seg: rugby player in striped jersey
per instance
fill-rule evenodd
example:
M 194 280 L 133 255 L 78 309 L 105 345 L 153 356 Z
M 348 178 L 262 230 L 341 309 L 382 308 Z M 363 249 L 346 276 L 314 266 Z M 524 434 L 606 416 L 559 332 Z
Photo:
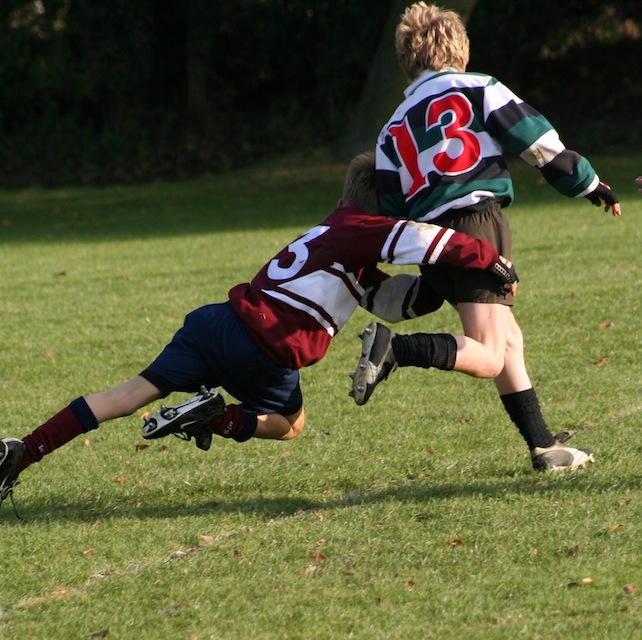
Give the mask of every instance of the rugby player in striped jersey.
M 512 181 L 503 152 L 513 152 L 535 168 L 552 187 L 568 198 L 585 198 L 618 216 L 621 212 L 616 196 L 598 176 L 587 159 L 564 146 L 550 122 L 495 78 L 482 73 L 465 72 L 469 61 L 469 38 L 460 17 L 455 13 L 419 1 L 405 10 L 396 31 L 397 58 L 409 81 L 403 101 L 379 134 L 376 149 L 377 181 L 381 214 L 390 217 L 431 222 L 489 240 L 503 256 L 511 257 L 512 234 L 503 211 L 515 198 Z M 453 270 L 447 265 L 424 265 L 420 271 L 433 289 L 458 309 L 465 334 L 485 347 L 479 364 L 494 380 L 506 410 L 528 445 L 533 466 L 538 470 L 576 468 L 594 460 L 590 451 L 565 446 L 568 432 L 556 438 L 547 427 L 525 366 L 522 333 L 512 313 L 513 297 L 502 292 L 488 274 Z M 362 358 L 352 386 L 356 403 L 365 404 L 376 385 L 398 366 L 433 366 L 433 337 L 414 337 L 412 343 L 398 335 L 392 342 L 389 329 L 375 323 L 363 334 Z

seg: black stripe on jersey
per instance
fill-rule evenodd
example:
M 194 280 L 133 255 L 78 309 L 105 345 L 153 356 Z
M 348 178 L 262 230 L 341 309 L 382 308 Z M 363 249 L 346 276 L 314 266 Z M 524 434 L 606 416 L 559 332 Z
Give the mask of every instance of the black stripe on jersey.
M 539 112 L 528 105 L 524 103 L 517 104 L 513 100 L 505 105 L 493 111 L 489 116 L 486 122 L 486 125 L 490 134 L 497 139 L 501 140 L 506 132 L 512 127 L 522 121 L 525 117 L 536 116 L 540 116 Z
M 543 176 L 548 183 L 554 183 L 560 178 L 568 177 L 573 174 L 581 159 L 581 157 L 577 152 L 567 149 L 560 153 L 550 162 L 542 167 L 541 171 Z

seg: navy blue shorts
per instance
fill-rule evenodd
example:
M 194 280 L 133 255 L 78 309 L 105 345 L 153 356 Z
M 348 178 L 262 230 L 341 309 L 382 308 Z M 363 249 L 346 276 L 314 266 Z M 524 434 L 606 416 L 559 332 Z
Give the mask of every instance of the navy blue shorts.
M 245 408 L 261 413 L 280 413 L 284 415 L 294 414 L 303 404 L 298 370 L 278 366 L 253 341 L 245 326 L 233 310 L 230 302 L 213 304 L 196 309 L 187 315 L 183 326 L 160 354 L 140 375 L 159 388 L 164 395 L 177 391 L 197 392 L 202 384 L 208 387 L 221 387 L 243 404 Z

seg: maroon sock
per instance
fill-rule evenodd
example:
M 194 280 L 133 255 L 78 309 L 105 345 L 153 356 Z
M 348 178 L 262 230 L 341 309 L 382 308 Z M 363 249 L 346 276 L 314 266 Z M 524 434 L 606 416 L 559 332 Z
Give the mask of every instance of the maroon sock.
M 80 397 L 22 439 L 26 446 L 26 450 L 22 459 L 20 472 L 31 464 L 39 461 L 46 455 L 83 433 L 97 427 L 98 425 L 84 398 Z
M 227 405 L 225 414 L 215 418 L 212 422 L 211 427 L 213 433 L 226 438 L 231 438 L 239 442 L 243 442 L 250 439 L 256 431 L 257 425 L 257 413 L 245 409 L 240 405 L 231 404 Z

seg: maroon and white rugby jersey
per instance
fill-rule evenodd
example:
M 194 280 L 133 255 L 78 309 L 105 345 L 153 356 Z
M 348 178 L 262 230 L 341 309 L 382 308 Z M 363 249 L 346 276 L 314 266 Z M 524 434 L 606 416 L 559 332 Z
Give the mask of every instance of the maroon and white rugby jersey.
M 376 267 L 376 263 L 411 264 L 449 264 L 471 269 L 487 269 L 498 260 L 498 252 L 488 243 L 455 231 L 434 225 L 369 215 L 357 209 L 337 208 L 320 224 L 310 229 L 287 246 L 262 268 L 250 283 L 241 284 L 231 289 L 229 295 L 231 303 L 255 340 L 278 365 L 297 369 L 317 362 L 324 356 L 334 335 L 342 328 L 359 304 L 377 312 L 377 295 L 398 297 L 399 319 L 421 313 L 401 308 L 416 291 L 418 278 L 414 276 L 397 277 L 398 287 L 376 287 L 389 277 Z M 379 308 L 390 307 L 390 300 Z

